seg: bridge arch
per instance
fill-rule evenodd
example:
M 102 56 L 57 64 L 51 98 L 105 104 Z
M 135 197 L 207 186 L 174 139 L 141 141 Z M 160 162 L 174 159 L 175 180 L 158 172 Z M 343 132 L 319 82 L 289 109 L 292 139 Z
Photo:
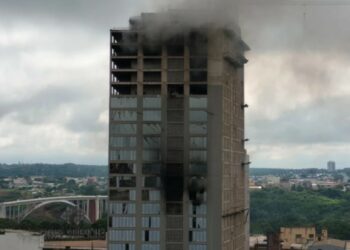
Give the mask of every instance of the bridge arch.
M 39 209 L 48 205 L 53 204 L 64 204 L 74 208 L 78 210 L 78 211 L 80 210 L 78 206 L 72 202 L 67 200 L 48 200 L 50 201 L 45 201 L 38 204 L 29 210 L 25 212 L 23 216 L 21 216 L 20 221 L 22 221 L 28 217 L 30 215 Z M 83 212 L 85 220 L 86 219 L 90 224 L 91 222 L 91 221 L 89 217 Z

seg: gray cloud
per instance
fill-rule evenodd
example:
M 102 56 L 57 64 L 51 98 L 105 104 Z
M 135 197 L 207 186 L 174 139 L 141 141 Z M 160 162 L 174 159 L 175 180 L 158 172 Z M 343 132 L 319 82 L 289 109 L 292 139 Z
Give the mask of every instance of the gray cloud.
M 128 26 L 128 18 L 141 12 L 183 6 L 180 0 L 173 1 L 107 0 L 102 2 L 93 0 L 64 0 L 58 1 L 36 0 L 13 0 L 0 2 L 0 54 L 1 58 L 0 65 L 0 159 L 9 162 L 23 161 L 74 162 L 106 164 L 107 158 L 108 74 L 108 56 L 109 28 Z M 321 162 L 331 158 L 346 164 L 347 153 L 350 148 L 350 139 L 348 135 L 350 89 L 348 85 L 350 61 L 349 51 L 350 47 L 349 7 L 279 6 L 281 5 L 231 7 L 232 1 L 204 1 L 191 0 L 187 6 L 209 6 L 212 10 L 219 8 L 211 18 L 225 18 L 237 10 L 244 39 L 253 50 L 247 55 L 250 60 L 246 68 L 247 101 L 251 105 L 247 112 L 247 134 L 251 139 L 248 148 L 252 156 L 253 166 L 282 166 L 289 167 L 322 166 Z

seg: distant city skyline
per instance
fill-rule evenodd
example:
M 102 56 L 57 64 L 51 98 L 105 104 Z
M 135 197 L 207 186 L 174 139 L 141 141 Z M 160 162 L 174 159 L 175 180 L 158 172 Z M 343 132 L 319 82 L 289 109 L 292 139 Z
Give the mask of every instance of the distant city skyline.
M 35 162 L 60 163 L 69 162 L 107 165 L 108 84 L 108 34 L 111 27 L 128 27 L 128 17 L 147 11 L 155 11 L 159 9 L 158 1 L 124 0 L 99 2 L 90 0 L 51 1 L 37 0 L 30 1 L 15 0 L 0 2 L 0 55 L 2 59 L 0 63 L 0 163 Z M 350 87 L 348 82 L 350 78 L 349 29 L 345 24 L 350 21 L 349 6 L 269 6 L 242 7 L 240 18 L 243 38 L 252 49 L 247 56 L 249 60 L 246 69 L 246 100 L 249 105 L 246 119 L 248 143 L 247 147 L 252 163 L 251 167 L 296 168 L 326 168 L 326 164 L 330 159 L 336 161 L 337 168 L 350 167 L 350 162 L 347 155 L 350 149 L 350 113 L 347 108 L 350 104 Z M 118 15 L 113 14 L 118 7 Z

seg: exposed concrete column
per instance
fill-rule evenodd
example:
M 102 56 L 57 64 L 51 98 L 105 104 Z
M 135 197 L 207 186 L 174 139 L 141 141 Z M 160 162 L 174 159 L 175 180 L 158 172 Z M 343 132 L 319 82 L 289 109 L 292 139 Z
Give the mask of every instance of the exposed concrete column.
M 6 218 L 6 206 L 5 205 L 1 205 L 0 208 L 0 218 Z
M 96 197 L 95 202 L 95 214 L 96 220 L 99 220 L 100 218 L 100 198 L 98 197 Z

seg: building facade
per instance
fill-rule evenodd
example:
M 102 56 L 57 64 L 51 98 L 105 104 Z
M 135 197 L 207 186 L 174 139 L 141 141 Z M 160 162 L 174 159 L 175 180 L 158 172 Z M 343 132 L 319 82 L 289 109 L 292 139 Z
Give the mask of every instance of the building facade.
M 209 25 L 198 27 L 190 27 L 181 23 L 181 16 L 169 12 L 164 16 L 160 14 L 143 14 L 138 18 L 130 20 L 130 28 L 124 30 L 112 29 L 110 35 L 110 117 L 109 140 L 109 219 L 108 248 L 112 250 L 215 250 L 248 249 L 249 228 L 248 175 L 249 164 L 244 145 L 244 110 L 247 106 L 244 101 L 244 65 L 247 61 L 243 54 L 249 47 L 241 40 L 239 30 L 220 28 Z
M 331 172 L 334 172 L 336 169 L 336 165 L 335 161 L 328 161 L 327 164 L 327 170 Z

